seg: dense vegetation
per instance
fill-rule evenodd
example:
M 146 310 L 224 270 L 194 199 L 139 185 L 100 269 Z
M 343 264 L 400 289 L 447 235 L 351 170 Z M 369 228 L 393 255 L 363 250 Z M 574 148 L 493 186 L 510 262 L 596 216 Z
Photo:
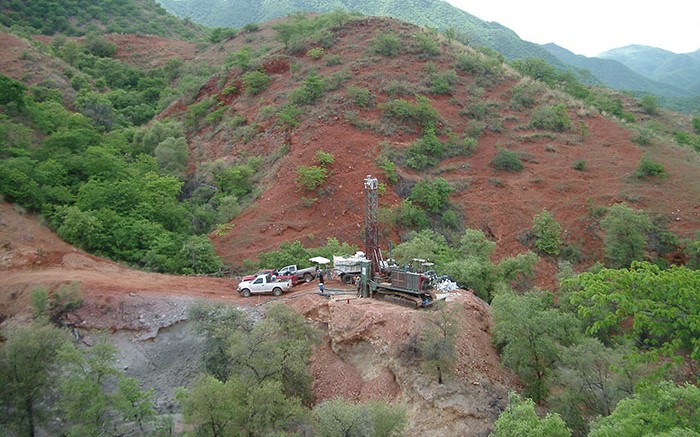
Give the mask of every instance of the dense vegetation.
M 63 0 L 59 2 L 48 2 L 40 0 L 5 0 L 0 5 L 2 12 L 0 16 L 0 24 L 22 33 L 38 33 L 46 35 L 63 34 L 69 36 L 81 36 L 90 32 L 117 33 L 154 34 L 167 37 L 176 37 L 182 39 L 194 39 L 202 30 L 193 24 L 184 22 L 169 14 L 153 0 L 138 1 L 132 0 L 109 0 L 96 2 L 88 0 Z
M 6 199 L 43 215 L 62 238 L 89 251 L 137 266 L 163 272 L 194 273 L 217 273 L 224 267 L 205 234 L 217 224 L 225 222 L 240 210 L 240 201 L 252 193 L 252 177 L 259 162 L 254 159 L 238 165 L 228 165 L 218 162 L 203 164 L 195 179 L 188 179 L 189 196 L 182 196 L 189 153 L 181 124 L 174 122 L 157 122 L 146 128 L 132 128 L 133 119 L 122 118 L 109 97 L 144 99 L 137 107 L 151 108 L 145 101 L 152 101 L 169 81 L 163 75 L 165 70 L 152 72 L 149 76 L 113 61 L 107 69 L 89 72 L 100 81 L 108 74 L 114 82 L 119 77 L 132 77 L 126 90 L 117 88 L 106 93 L 87 90 L 80 93 L 76 102 L 84 114 L 68 112 L 61 104 L 61 96 L 43 88 L 34 88 L 26 95 L 24 85 L 3 76 L 1 81 L 6 113 L 0 120 L 0 135 L 3 145 L 0 155 L 0 191 Z M 98 65 L 103 58 L 82 54 Z M 154 113 L 152 109 L 144 109 L 147 121 Z M 135 108 L 125 105 L 125 110 L 133 117 Z
M 265 318 L 254 323 L 241 311 L 228 306 L 197 302 L 190 307 L 190 317 L 194 322 L 196 333 L 204 338 L 201 375 L 187 388 L 174 388 L 188 431 L 185 435 L 221 436 L 236 435 L 317 435 L 321 436 L 352 435 L 385 436 L 400 435 L 405 425 L 404 409 L 379 402 L 353 403 L 339 398 L 312 405 L 310 368 L 311 346 L 317 342 L 320 334 L 285 304 L 274 304 L 267 308 Z M 117 349 L 104 338 L 89 348 L 78 347 L 70 339 L 68 331 L 48 322 L 55 313 L 55 293 L 49 297 L 43 289 L 32 292 L 34 319 L 30 325 L 6 325 L 0 332 L 4 341 L 0 348 L 0 426 L 19 435 L 35 435 L 41 430 L 50 434 L 82 436 L 115 435 L 175 435 L 171 417 L 157 415 L 153 402 L 153 390 L 141 388 L 138 380 L 125 376 L 116 366 Z

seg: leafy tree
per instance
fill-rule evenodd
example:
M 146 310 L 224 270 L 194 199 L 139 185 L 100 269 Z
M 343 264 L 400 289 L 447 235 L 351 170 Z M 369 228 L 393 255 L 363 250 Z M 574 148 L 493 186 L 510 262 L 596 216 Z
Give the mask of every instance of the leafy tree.
M 562 240 L 561 236 L 562 230 L 561 226 L 547 210 L 544 210 L 533 218 L 534 226 L 535 245 L 538 250 L 546 254 L 555 256 L 559 255 L 561 250 Z
M 459 329 L 458 328 L 455 314 L 451 311 L 447 309 L 445 303 L 439 303 L 436 311 L 434 311 L 428 319 L 428 327 L 424 330 L 422 330 L 419 345 L 423 366 L 428 372 L 437 376 L 438 384 L 443 384 L 445 375 L 449 374 L 453 370 L 456 359 L 455 341 Z
M 449 196 L 454 190 L 446 180 L 442 178 L 436 178 L 432 180 L 420 180 L 412 189 L 409 198 L 413 203 L 424 208 L 432 213 L 437 213 L 445 208 L 449 203 Z
M 276 266 L 281 267 L 286 265 L 295 264 L 306 267 L 311 265 L 308 260 L 311 256 L 309 250 L 304 247 L 302 243 L 298 241 L 281 243 L 277 251 L 263 252 L 258 254 L 258 258 L 260 259 L 261 267 L 265 267 Z
M 496 269 L 498 280 L 507 283 L 516 290 L 523 291 L 530 288 L 528 280 L 534 276 L 534 268 L 539 259 L 533 252 L 528 251 L 514 256 L 504 258 L 497 264 Z
M 28 326 L 8 325 L 1 330 L 5 341 L 0 348 L 0 410 L 0 424 L 14 431 L 19 435 L 34 436 L 39 428 L 49 418 L 49 396 L 54 385 L 58 361 L 58 350 L 69 341 L 67 332 L 50 325 L 36 322 Z
M 435 262 L 439 265 L 443 264 L 446 256 L 449 256 L 449 248 L 447 242 L 443 236 L 430 229 L 426 229 L 419 232 L 411 232 L 408 239 L 394 248 L 393 255 L 399 262 L 408 263 L 415 258 L 426 259 Z
M 188 308 L 188 319 L 194 323 L 195 332 L 204 337 L 205 341 L 202 359 L 206 373 L 213 375 L 218 381 L 226 381 L 231 374 L 232 366 L 230 359 L 227 353 L 229 336 L 236 330 L 246 331 L 250 329 L 249 323 L 245 318 L 245 314 L 240 310 L 231 306 L 212 303 L 204 301 L 197 301 Z
M 515 392 L 509 392 L 509 405 L 499 416 L 495 424 L 494 432 L 490 436 L 497 437 L 509 437 L 513 436 L 526 437 L 567 437 L 571 436 L 571 432 L 558 414 L 547 414 L 544 418 L 540 418 L 535 411 L 535 404 L 531 399 L 523 398 Z
M 635 211 L 623 203 L 611 206 L 605 216 L 601 221 L 601 226 L 605 233 L 605 257 L 609 266 L 616 268 L 628 267 L 632 261 L 640 261 L 644 259 L 646 244 L 646 234 L 651 228 L 651 223 L 646 213 L 642 211 Z
M 189 156 L 189 148 L 185 139 L 182 137 L 177 138 L 169 137 L 164 140 L 157 145 L 154 150 L 154 155 L 158 163 L 159 168 L 164 172 L 184 180 Z
M 68 434 L 76 436 L 84 435 L 95 436 L 108 432 L 116 427 L 117 423 L 110 413 L 114 405 L 112 396 L 104 390 L 104 386 L 118 377 L 119 373 L 112 365 L 117 351 L 115 347 L 103 339 L 93 347 L 89 354 L 85 354 L 72 344 L 66 344 L 58 351 L 63 370 L 59 383 L 61 394 L 61 405 L 71 425 Z
M 688 384 L 678 386 L 668 381 L 663 381 L 656 384 L 643 386 L 632 397 L 621 400 L 611 415 L 599 418 L 591 424 L 590 437 L 627 436 L 632 437 L 652 435 L 685 435 L 696 436 L 700 434 L 700 389 L 694 385 Z
M 268 381 L 276 381 L 282 384 L 282 391 L 286 397 L 294 397 L 309 405 L 312 399 L 311 388 L 312 378 L 308 366 L 311 353 L 311 346 L 317 339 L 317 332 L 306 324 L 305 320 L 285 304 L 275 304 L 268 308 L 265 319 L 255 324 L 249 332 L 236 331 L 229 337 L 230 347 L 228 352 L 233 374 L 245 382 L 253 385 Z
M 560 359 L 560 347 L 572 344 L 578 331 L 578 321 L 571 315 L 553 308 L 551 295 L 538 292 L 533 292 L 517 295 L 509 290 L 503 290 L 495 295 L 492 304 L 495 326 L 493 339 L 500 351 L 503 364 L 515 371 L 525 385 L 525 394 L 538 402 L 544 399 L 548 394 L 553 376 L 553 369 Z
M 479 230 L 466 229 L 463 234 L 457 247 L 459 257 L 451 260 L 445 267 L 445 273 L 449 275 L 456 281 L 466 287 L 473 289 L 477 295 L 489 303 L 497 282 L 499 281 L 497 269 L 490 257 L 495 249 L 495 243 L 488 240 L 483 232 Z
M 190 236 L 185 239 L 179 252 L 179 259 L 182 260 L 182 266 L 177 272 L 188 274 L 198 274 L 205 273 L 220 272 L 223 266 L 223 262 L 218 256 L 212 243 L 207 236 Z
M 514 60 L 511 64 L 514 68 L 522 74 L 544 82 L 550 85 L 554 85 L 556 82 L 559 76 L 555 68 L 545 60 L 541 58 L 528 58 L 524 59 Z
M 0 74 L 0 105 L 7 105 L 13 102 L 17 108 L 20 109 L 25 105 L 24 96 L 27 89 L 23 84 L 7 76 Z
M 651 353 L 670 357 L 674 360 L 680 360 L 685 354 L 697 364 L 700 359 L 700 324 L 697 319 L 700 309 L 700 271 L 674 266 L 666 270 L 646 262 L 633 262 L 629 269 L 604 269 L 596 273 L 583 273 L 576 277 L 562 281 L 565 286 L 575 285 L 580 290 L 571 294 L 570 301 L 578 307 L 578 313 L 587 320 L 587 330 L 591 335 L 617 328 L 623 320 L 630 318 L 635 321 L 628 335 Z
M 347 436 L 345 437 L 384 436 L 400 436 L 405 425 L 405 414 L 402 408 L 391 406 L 377 402 L 356 403 L 339 398 L 335 398 L 320 403 L 314 407 L 313 412 L 318 424 L 318 436 L 324 437 Z
M 101 35 L 93 34 L 89 34 L 86 39 L 85 44 L 85 49 L 90 53 L 96 56 L 101 57 L 113 57 L 117 50 L 117 46 L 109 41 Z
M 587 337 L 562 351 L 561 362 L 557 369 L 557 378 L 562 390 L 548 401 L 555 411 L 561 414 L 571 428 L 579 435 L 586 435 L 588 427 L 587 423 L 592 418 L 611 414 L 618 401 L 632 394 L 635 385 L 642 375 L 637 362 L 626 357 L 631 351 L 624 347 L 611 348 L 604 346 L 598 339 Z
M 659 111 L 659 104 L 656 96 L 650 94 L 643 96 L 640 100 L 640 105 L 644 111 L 649 115 L 658 115 Z
M 218 437 L 236 435 L 246 416 L 245 399 L 247 386 L 235 377 L 223 382 L 210 375 L 202 375 L 189 390 L 181 388 L 176 391 L 176 397 L 182 408 L 185 422 L 192 427 L 195 435 Z

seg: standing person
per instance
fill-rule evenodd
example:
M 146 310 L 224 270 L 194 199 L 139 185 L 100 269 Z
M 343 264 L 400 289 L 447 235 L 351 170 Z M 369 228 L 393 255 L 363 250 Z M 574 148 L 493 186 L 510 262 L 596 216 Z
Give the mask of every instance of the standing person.
M 324 272 L 323 270 L 319 270 L 317 275 L 319 282 L 319 284 L 323 284 L 324 282 Z

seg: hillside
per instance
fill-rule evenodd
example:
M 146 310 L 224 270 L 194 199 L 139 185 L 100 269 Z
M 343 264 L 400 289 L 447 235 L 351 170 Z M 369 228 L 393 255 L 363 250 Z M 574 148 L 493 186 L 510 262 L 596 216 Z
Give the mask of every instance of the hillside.
M 557 60 L 536 44 L 522 40 L 511 30 L 495 22 L 487 22 L 476 17 L 441 0 L 410 0 L 406 1 L 390 0 L 375 1 L 361 0 L 298 0 L 282 2 L 271 2 L 256 0 L 239 1 L 219 0 L 194 1 L 188 0 L 158 0 L 165 9 L 181 18 L 188 18 L 196 22 L 212 27 L 224 27 L 241 28 L 248 24 L 259 23 L 301 12 L 327 13 L 339 10 L 358 12 L 365 15 L 390 17 L 411 23 L 443 31 L 450 28 L 458 39 L 473 45 L 487 47 L 497 51 L 508 59 L 517 59 L 531 57 L 543 58 L 558 66 Z
M 186 117 L 188 108 L 206 102 L 224 102 L 222 121 L 202 124 L 187 137 L 196 160 L 239 160 L 254 155 L 265 157 L 263 188 L 254 204 L 233 220 L 227 235 L 212 235 L 219 252 L 227 261 L 251 259 L 259 252 L 271 250 L 284 241 L 301 240 L 307 247 L 322 244 L 328 236 L 360 244 L 363 219 L 362 181 L 367 174 L 376 175 L 391 188 L 384 171 L 378 165 L 379 156 L 394 156 L 400 181 L 380 198 L 380 206 L 389 209 L 398 205 L 418 180 L 444 177 L 456 190 L 450 198 L 465 226 L 483 230 L 496 241 L 499 258 L 526 250 L 521 237 L 532 225 L 532 216 L 547 208 L 565 228 L 567 242 L 581 249 L 587 263 L 600 258 L 602 237 L 590 214 L 591 206 L 605 206 L 624 201 L 664 218 L 673 229 L 689 237 L 697 228 L 700 217 L 695 200 L 699 192 L 690 175 L 697 174 L 698 155 L 667 143 L 643 148 L 632 142 L 635 132 L 568 97 L 544 89 L 500 64 L 480 74 L 459 70 L 454 60 L 462 55 L 476 63 L 489 61 L 484 55 L 433 35 L 441 51 L 428 56 L 409 46 L 390 58 L 373 52 L 372 46 L 375 36 L 391 32 L 408 42 L 422 34 L 418 28 L 389 19 L 359 18 L 334 28 L 332 42 L 318 61 L 304 54 L 316 45 L 311 41 L 291 55 L 278 44 L 254 62 L 270 73 L 270 87 L 258 93 L 225 94 L 225 90 L 240 83 L 244 71 L 234 67 L 211 79 L 195 101 L 176 103 L 164 113 L 169 117 Z M 468 138 L 474 128 L 480 129 L 474 153 L 447 158 L 421 171 L 409 167 L 401 156 L 423 135 L 417 123 L 393 121 L 384 106 L 398 100 L 415 101 L 414 93 L 426 95 L 431 106 L 438 111 L 439 139 L 446 141 L 452 136 Z M 299 104 L 298 126 L 286 128 L 279 117 L 297 88 L 303 90 L 312 74 L 327 82 L 327 88 L 313 103 Z M 294 181 L 298 167 L 314 164 L 319 149 L 334 156 L 327 181 L 316 189 L 305 191 Z M 532 128 L 530 122 L 536 109 L 563 102 L 571 119 L 571 127 L 561 132 Z M 670 176 L 664 180 L 646 180 L 632 177 L 643 155 L 662 162 Z M 521 157 L 525 170 L 514 173 L 496 170 L 491 163 L 501 148 L 511 150 Z M 250 37 L 231 39 L 201 55 L 211 63 L 222 53 L 238 53 L 251 43 Z M 448 92 L 431 92 L 431 75 L 456 74 Z M 517 105 L 517 91 L 524 87 L 533 91 L 535 101 L 529 108 Z M 258 46 L 272 45 L 273 30 L 266 26 L 253 35 Z M 245 116 L 244 123 L 232 130 L 226 119 Z M 397 236 L 386 223 L 384 246 Z M 367 92 L 369 101 L 362 104 L 353 93 Z M 577 160 L 587 163 L 584 172 L 572 167 Z M 645 118 L 640 109 L 632 107 L 636 117 Z
M 186 23 L 169 14 L 153 0 L 115 0 L 95 2 L 87 0 L 66 0 L 59 2 L 48 2 L 40 0 L 4 1 L 0 5 L 0 25 L 28 34 L 37 33 L 48 35 L 61 34 L 69 36 L 80 36 L 90 33 L 134 33 L 147 34 L 191 40 L 201 35 L 202 28 L 191 23 Z

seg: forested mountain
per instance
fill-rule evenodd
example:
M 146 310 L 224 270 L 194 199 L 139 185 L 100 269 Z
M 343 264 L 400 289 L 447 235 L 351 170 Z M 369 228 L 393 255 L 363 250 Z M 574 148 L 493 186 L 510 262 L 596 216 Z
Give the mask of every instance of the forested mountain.
M 649 79 L 645 74 L 636 71 L 616 60 L 595 57 L 591 58 L 575 54 L 555 44 L 547 44 L 542 46 L 566 64 L 589 71 L 604 84 L 612 88 L 634 91 L 672 97 L 681 97 L 686 95 L 687 91 L 671 85 Z
M 599 58 L 615 60 L 625 65 L 639 74 L 658 82 L 670 85 L 683 90 L 692 95 L 700 94 L 700 50 L 692 53 L 680 54 L 652 47 L 640 45 L 631 45 L 625 47 L 613 49 L 600 54 Z
M 192 39 L 202 30 L 197 26 L 177 19 L 168 13 L 153 0 L 64 0 L 53 2 L 42 0 L 1 0 L 0 5 L 0 25 L 31 33 L 40 33 L 48 36 L 59 33 L 69 36 L 84 35 L 89 32 L 110 33 L 129 33 L 152 34 L 183 39 Z
M 450 29 L 458 39 L 471 44 L 492 48 L 500 53 L 508 59 L 516 59 L 534 57 L 543 58 L 556 65 L 560 63 L 538 45 L 522 40 L 511 30 L 497 23 L 484 21 L 441 0 L 295 0 L 277 1 L 255 0 L 158 0 L 167 10 L 182 18 L 188 18 L 211 27 L 227 27 L 240 28 L 247 24 L 261 22 L 299 12 L 330 12 L 339 9 L 358 12 L 370 16 L 385 16 L 436 29 L 442 32 Z

